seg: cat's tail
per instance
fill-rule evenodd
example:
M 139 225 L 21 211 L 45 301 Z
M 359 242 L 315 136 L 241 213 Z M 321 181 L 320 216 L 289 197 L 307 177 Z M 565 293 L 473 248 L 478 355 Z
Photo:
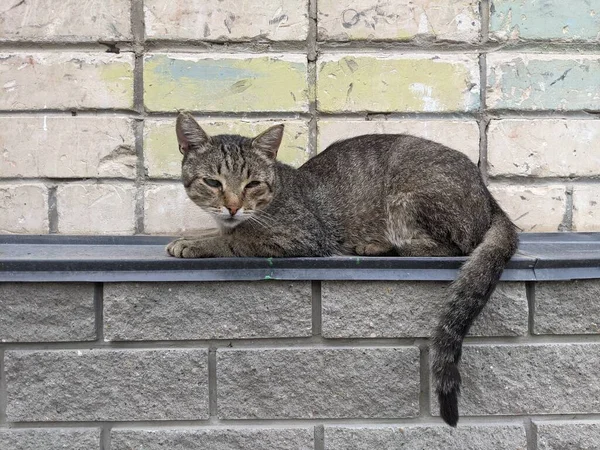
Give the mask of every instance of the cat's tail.
M 458 396 L 460 392 L 461 379 L 458 366 L 461 356 L 463 340 L 473 322 L 482 310 L 493 292 L 505 266 L 517 249 L 518 239 L 516 228 L 494 199 L 492 199 L 492 217 L 491 224 L 482 241 L 475 249 L 468 260 L 462 267 L 457 278 L 449 287 L 449 300 L 443 309 L 441 319 L 434 334 L 432 345 L 432 373 L 440 409 L 440 414 L 444 421 L 454 427 L 459 420 L 458 405 Z

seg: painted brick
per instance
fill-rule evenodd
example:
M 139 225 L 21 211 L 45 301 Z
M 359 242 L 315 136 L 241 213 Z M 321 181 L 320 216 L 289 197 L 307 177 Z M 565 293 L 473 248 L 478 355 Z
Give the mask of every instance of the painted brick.
M 237 449 L 252 450 L 274 449 L 281 450 L 313 450 L 313 428 L 221 428 L 219 429 L 204 429 L 200 430 L 188 429 L 171 430 L 167 429 L 143 430 L 131 430 L 113 429 L 111 433 L 111 449 L 116 450 L 126 450 L 137 448 L 148 450 L 186 450 L 190 449 L 233 450 Z
M 1 283 L 0 288 L 0 342 L 37 342 L 60 341 L 89 341 L 96 339 L 95 322 L 94 295 L 94 287 L 93 283 L 87 284 L 57 283 Z
M 2 176 L 19 177 L 42 177 L 63 178 L 86 177 L 117 177 L 134 178 L 136 169 L 136 155 L 132 121 L 124 118 L 108 117 L 20 117 L 0 118 L 0 139 L 3 143 L 3 151 L 0 158 Z
M 145 186 L 144 201 L 144 228 L 146 233 L 172 235 L 186 233 L 191 233 L 217 227 L 212 217 L 189 199 L 182 184 L 150 184 Z
M 600 422 L 596 421 L 582 421 L 567 420 L 563 421 L 534 421 L 533 423 L 537 436 L 537 450 L 564 450 L 562 449 L 592 450 L 600 448 Z
M 600 203 L 600 184 L 576 185 L 573 188 L 573 229 L 576 231 L 600 231 L 600 210 L 598 206 Z
M 144 95 L 146 108 L 152 111 L 171 111 L 184 109 L 196 111 L 217 112 L 295 111 L 308 112 L 307 81 L 307 64 L 305 55 L 268 55 L 170 54 L 153 54 L 145 57 L 144 72 Z
M 477 55 L 419 55 L 415 54 L 395 55 L 343 55 L 331 54 L 323 57 L 318 61 L 317 80 L 317 97 L 319 110 L 323 112 L 392 112 L 396 111 L 409 112 L 434 112 L 471 111 L 479 107 L 479 74 Z
M 171 349 L 153 350 L 101 350 L 11 351 L 5 352 L 5 366 L 8 396 L 6 414 L 9 421 L 127 421 L 150 420 L 191 420 L 208 418 L 207 350 L 200 349 L 176 350 Z
M 83 2 L 76 0 L 65 0 L 58 2 L 51 0 L 5 0 L 0 11 L 0 40 L 17 41 L 89 42 L 100 40 L 119 41 L 131 39 L 131 20 L 130 15 L 131 5 L 129 0 L 90 0 Z
M 325 450 L 371 450 L 375 449 L 430 450 L 480 450 L 484 449 L 505 450 L 524 450 L 527 446 L 525 431 L 521 425 L 480 425 L 462 426 L 455 429 L 445 426 L 405 426 L 401 427 L 383 426 L 362 427 L 358 426 L 325 426 Z
M 241 41 L 252 39 L 279 41 L 283 40 L 294 41 L 304 41 L 308 34 L 308 0 L 275 0 L 267 3 L 261 0 L 247 0 L 243 2 L 224 2 L 220 0 L 146 0 L 144 4 L 145 14 L 146 36 L 151 39 L 174 40 Z
M 404 348 L 314 349 L 246 350 L 217 350 L 218 416 L 223 419 L 248 418 L 274 419 L 293 418 L 378 418 L 413 417 L 419 414 L 419 351 L 416 347 Z
M 571 0 L 567 2 L 559 0 L 547 0 L 543 2 L 534 2 L 526 0 L 493 0 L 491 4 L 490 25 L 490 36 L 495 40 L 597 40 L 600 35 L 600 2 L 596 0 Z
M 271 126 L 280 123 L 285 125 L 283 141 L 278 153 L 278 160 L 293 166 L 298 167 L 308 160 L 310 155 L 308 148 L 308 123 L 300 121 L 252 121 L 240 119 L 234 120 L 217 121 L 197 120 L 209 135 L 226 134 L 237 134 L 249 137 L 257 135 Z M 144 133 L 144 150 L 145 166 L 149 176 L 155 178 L 181 178 L 181 154 L 178 149 L 175 131 L 175 120 L 150 119 L 145 122 Z
M 75 183 L 58 186 L 57 191 L 58 219 L 58 232 L 66 234 L 94 234 L 98 233 L 121 234 L 133 234 L 135 225 L 134 215 L 135 209 L 135 196 L 136 192 L 134 184 L 98 184 Z
M 38 184 L 0 184 L 0 216 L 0 233 L 30 233 L 47 234 L 49 230 L 48 213 L 48 194 L 47 189 L 44 185 Z
M 525 110 L 600 110 L 600 85 L 596 82 L 600 76 L 600 59 L 593 55 L 527 54 L 513 54 L 493 53 L 487 55 L 487 106 L 492 109 Z
M 84 428 L 80 429 L 66 428 L 59 428 L 57 429 L 8 429 L 0 430 L 0 448 L 7 450 L 62 450 L 66 449 L 73 450 L 100 450 L 100 429 L 96 429 Z
M 561 225 L 564 219 L 566 210 L 566 190 L 564 186 L 560 185 L 533 186 L 521 185 L 493 184 L 488 188 L 494 197 L 516 225 L 524 232 L 542 232 L 557 231 L 561 229 Z
M 219 339 L 285 337 L 306 337 L 312 334 L 311 282 L 227 282 L 208 282 L 204 283 L 130 283 L 104 284 L 104 301 L 105 339 L 110 341 L 129 340 L 164 340 Z
M 371 120 L 319 120 L 318 125 L 318 151 L 322 151 L 328 146 L 339 140 L 365 134 L 409 134 L 437 142 L 465 153 L 473 162 L 477 163 L 479 159 L 479 127 L 475 121 L 461 120 Z
M 600 141 L 600 120 L 540 119 L 531 120 L 523 119 L 509 119 L 505 120 L 491 120 L 488 131 L 488 165 L 490 176 L 525 176 L 530 177 L 589 176 L 600 175 L 600 154 L 594 146 Z
M 9 110 L 50 109 L 62 109 L 118 108 L 129 109 L 133 108 L 133 56 L 129 54 L 62 52 L 54 53 L 0 54 L 0 86 L 4 87 L 0 100 L 0 109 Z
M 399 40 L 404 41 L 417 37 L 436 38 L 441 40 L 474 42 L 478 41 L 481 26 L 478 2 L 474 0 L 462 0 L 450 2 L 442 0 L 397 0 L 392 2 L 387 0 L 363 0 L 359 2 L 347 0 L 320 0 L 318 4 L 318 39 L 323 40 Z
M 535 334 L 600 334 L 600 305 L 598 301 L 600 297 L 600 280 L 575 280 L 560 282 L 541 282 L 536 284 L 535 291 L 535 307 L 534 330 Z
M 470 345 L 464 347 L 461 368 L 463 384 L 459 406 L 462 415 L 503 415 L 600 413 L 600 384 L 597 377 L 597 369 L 599 362 L 600 346 L 596 344 L 548 344 L 546 345 Z M 438 411 L 438 406 L 432 406 L 432 411 Z
M 339 338 L 362 337 L 366 338 L 389 337 L 429 337 L 437 324 L 441 307 L 446 302 L 445 289 L 448 283 L 438 282 L 349 282 L 323 281 L 322 286 L 322 335 L 328 338 Z M 528 309 L 524 283 L 501 283 L 488 304 L 470 331 L 470 335 L 501 336 L 527 335 L 528 330 Z

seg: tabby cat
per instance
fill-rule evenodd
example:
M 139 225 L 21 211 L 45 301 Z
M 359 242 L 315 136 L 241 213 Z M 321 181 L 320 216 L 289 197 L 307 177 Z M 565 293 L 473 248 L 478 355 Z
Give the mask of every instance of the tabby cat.
M 283 134 L 283 125 L 273 126 L 254 138 L 231 135 L 208 136 L 190 114 L 182 113 L 177 117 L 176 130 L 180 150 L 183 155 L 182 180 L 188 195 L 197 205 L 212 214 L 220 226 L 220 233 L 202 237 L 177 239 L 167 246 L 169 255 L 186 258 L 221 257 L 280 257 L 350 255 L 449 256 L 471 255 L 449 288 L 449 296 L 432 340 L 432 370 L 442 418 L 452 427 L 458 423 L 458 398 L 461 382 L 458 366 L 464 337 L 490 297 L 506 264 L 517 249 L 518 240 L 515 227 L 488 191 L 476 166 L 463 154 L 437 143 L 408 135 L 365 135 L 336 142 L 297 169 L 275 161 Z

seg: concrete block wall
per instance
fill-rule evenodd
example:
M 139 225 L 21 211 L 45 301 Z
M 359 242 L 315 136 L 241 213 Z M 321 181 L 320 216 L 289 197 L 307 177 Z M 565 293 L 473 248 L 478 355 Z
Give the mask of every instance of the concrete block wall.
M 597 374 L 600 351 L 599 279 L 561 282 L 502 282 L 465 341 L 462 369 L 464 383 L 460 404 L 462 416 L 457 430 L 444 425 L 439 417 L 430 382 L 428 343 L 445 289 L 444 282 L 295 281 L 158 283 L 0 283 L 0 448 L 8 450 L 70 449 L 101 450 L 158 449 L 263 450 L 371 450 L 375 449 L 480 450 L 575 450 L 600 448 L 600 385 Z
M 179 157 L 173 131 L 174 115 L 179 108 L 193 111 L 209 132 L 255 134 L 274 121 L 287 124 L 280 159 L 297 166 L 337 139 L 370 132 L 406 132 L 435 140 L 465 152 L 480 168 L 497 198 L 524 231 L 600 230 L 600 118 L 600 51 L 600 2 L 596 0 L 550 0 L 542 2 L 519 0 L 291 0 L 230 2 L 218 0 L 4 0 L 0 12 L 0 233 L 130 234 L 176 234 L 210 226 L 210 219 L 189 201 L 178 183 Z

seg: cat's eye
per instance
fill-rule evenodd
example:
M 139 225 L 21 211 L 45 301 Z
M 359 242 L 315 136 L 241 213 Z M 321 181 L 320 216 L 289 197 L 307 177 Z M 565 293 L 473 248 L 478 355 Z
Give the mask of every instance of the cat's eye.
M 245 185 L 245 189 L 251 189 L 256 187 L 260 185 L 261 183 L 258 181 L 251 181 Z
M 220 188 L 222 187 L 222 183 L 220 181 L 213 179 L 205 178 L 204 177 L 203 182 L 210 187 L 215 188 Z

